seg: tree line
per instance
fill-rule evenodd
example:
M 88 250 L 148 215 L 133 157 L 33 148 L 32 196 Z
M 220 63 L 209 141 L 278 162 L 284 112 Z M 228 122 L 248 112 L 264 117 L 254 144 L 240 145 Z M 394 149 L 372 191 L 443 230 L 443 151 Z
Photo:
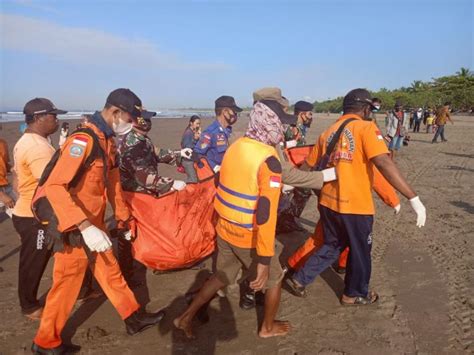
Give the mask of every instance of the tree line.
M 430 81 L 426 82 L 419 80 L 413 81 L 409 87 L 402 87 L 394 90 L 390 90 L 383 88 L 377 91 L 371 91 L 372 96 L 382 100 L 382 110 L 387 110 L 392 109 L 397 102 L 401 104 L 406 108 L 412 108 L 421 107 L 434 109 L 442 105 L 446 102 L 450 102 L 454 111 L 468 112 L 472 112 L 474 105 L 474 73 L 467 68 L 462 68 L 453 75 L 434 78 Z M 343 96 L 332 99 L 319 102 L 314 102 L 315 112 L 329 112 L 338 113 L 342 111 L 342 106 Z

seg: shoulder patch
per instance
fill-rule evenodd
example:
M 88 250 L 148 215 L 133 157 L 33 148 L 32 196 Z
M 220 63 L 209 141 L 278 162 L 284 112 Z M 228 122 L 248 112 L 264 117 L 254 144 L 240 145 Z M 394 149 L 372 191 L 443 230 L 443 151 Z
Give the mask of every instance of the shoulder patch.
M 276 157 L 272 156 L 268 158 L 267 158 L 265 162 L 267 165 L 270 171 L 271 171 L 278 174 L 282 173 L 282 169 L 280 161 L 276 158 Z
M 84 152 L 84 148 L 82 145 L 73 143 L 70 148 L 69 151 L 69 155 L 75 158 L 78 157 L 82 156 L 82 155 Z
M 75 145 L 86 146 L 89 141 L 90 138 L 88 136 L 84 135 L 73 135 L 73 145 Z

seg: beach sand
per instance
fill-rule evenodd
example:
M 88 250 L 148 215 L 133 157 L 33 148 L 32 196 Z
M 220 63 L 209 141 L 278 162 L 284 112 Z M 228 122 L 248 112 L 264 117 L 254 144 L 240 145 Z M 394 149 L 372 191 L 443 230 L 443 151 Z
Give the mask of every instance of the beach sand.
M 172 326 L 172 320 L 185 309 L 184 293 L 199 286 L 207 271 L 188 270 L 159 275 L 148 272 L 149 310 L 167 309 L 167 315 L 159 326 L 133 337 L 126 335 L 123 323 L 109 301 L 101 299 L 77 306 L 63 333 L 63 337 L 81 345 L 85 354 L 313 354 L 346 354 L 457 353 L 472 352 L 473 283 L 474 219 L 474 117 L 454 116 L 455 124 L 446 127 L 447 143 L 431 144 L 432 134 L 411 134 L 412 140 L 397 157 L 397 164 L 419 194 L 427 209 L 427 225 L 419 230 L 415 225 L 415 214 L 403 197 L 401 213 L 397 216 L 376 197 L 377 213 L 375 220 L 372 257 L 373 265 L 371 288 L 379 293 L 381 298 L 378 304 L 368 307 L 341 307 L 338 299 L 343 289 L 342 277 L 329 269 L 308 288 L 309 296 L 304 299 L 296 298 L 283 290 L 279 318 L 290 320 L 295 328 L 287 337 L 262 340 L 257 337 L 257 323 L 261 323 L 262 309 L 243 311 L 238 306 L 238 286 L 229 286 L 227 298 L 216 298 L 211 304 L 210 314 L 211 322 L 197 328 L 197 340 L 189 341 Z M 37 322 L 28 321 L 20 313 L 17 296 L 18 238 L 9 219 L 4 218 L 0 224 L 0 354 L 29 354 L 31 342 L 38 326 Z M 156 145 L 166 148 L 178 148 L 182 133 L 187 124 L 187 119 L 166 119 L 154 119 L 150 136 Z M 285 255 L 298 247 L 312 231 L 318 218 L 316 201 L 313 196 L 304 211 L 302 221 L 307 231 L 278 236 L 285 246 Z M 336 115 L 316 114 L 308 139 L 310 143 L 336 119 Z M 4 123 L 2 134 L 12 149 L 19 136 L 18 123 Z M 44 294 L 51 285 L 51 260 L 41 283 L 40 294 Z M 244 133 L 248 116 L 244 114 L 234 128 L 234 139 Z M 163 166 L 161 172 L 165 175 L 184 178 L 174 167 Z M 204 119 L 203 126 L 207 126 L 212 119 Z M 57 133 L 52 140 L 57 145 Z M 205 265 L 210 268 L 209 259 Z

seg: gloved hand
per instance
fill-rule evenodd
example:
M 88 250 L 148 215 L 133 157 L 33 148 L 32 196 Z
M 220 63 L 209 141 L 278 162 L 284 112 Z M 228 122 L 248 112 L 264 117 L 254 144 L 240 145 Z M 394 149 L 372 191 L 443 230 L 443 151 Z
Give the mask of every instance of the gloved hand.
M 172 190 L 178 191 L 182 190 L 186 187 L 186 183 L 184 181 L 178 180 L 174 180 L 172 187 Z
M 294 188 L 295 187 L 285 184 L 283 184 L 282 192 L 285 193 L 292 191 Z
M 322 170 L 323 176 L 323 180 L 324 182 L 328 182 L 333 181 L 337 179 L 336 172 L 335 168 L 333 167 L 334 168 L 330 168 Z
M 93 225 L 87 227 L 81 231 L 84 241 L 91 251 L 96 252 L 102 252 L 107 250 L 111 248 L 112 244 L 109 238 L 105 232 Z
M 426 209 L 424 205 L 422 203 L 418 196 L 415 197 L 409 200 L 411 206 L 417 215 L 417 221 L 416 223 L 417 227 L 421 227 L 425 225 L 426 219 Z
M 215 165 L 215 167 L 213 169 L 214 173 L 218 174 L 217 173 L 220 171 L 220 165 Z
M 286 144 L 286 148 L 291 148 L 296 147 L 297 143 L 297 141 L 295 140 L 289 140 L 291 141 L 286 141 L 285 144 Z
M 191 159 L 192 153 L 193 155 L 193 150 L 190 148 L 185 148 L 180 150 L 180 156 L 187 159 Z
M 399 204 L 394 207 L 395 212 L 394 212 L 396 215 L 399 214 L 401 207 L 401 205 Z

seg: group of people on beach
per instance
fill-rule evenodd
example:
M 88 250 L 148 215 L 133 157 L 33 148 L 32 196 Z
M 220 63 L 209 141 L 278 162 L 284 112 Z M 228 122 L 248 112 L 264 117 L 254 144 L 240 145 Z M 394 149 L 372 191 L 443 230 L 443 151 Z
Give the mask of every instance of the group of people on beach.
M 57 354 L 78 352 L 81 346 L 63 343 L 61 333 L 77 300 L 97 297 L 97 293 L 90 292 L 89 279 L 93 276 L 124 322 L 127 333 L 133 335 L 158 324 L 165 315 L 163 310 L 151 313 L 139 304 L 114 253 L 105 220 L 107 202 L 111 204 L 120 236 L 131 243 L 134 219 L 122 192 L 129 191 L 160 196 L 185 189 L 188 184 L 199 183 L 195 167 L 198 160 L 205 159 L 215 174 L 216 184 L 215 199 L 216 262 L 211 276 L 189 299 L 189 307 L 172 322 L 190 338 L 194 336 L 191 320 L 203 310 L 214 296 L 236 281 L 239 272 L 245 289 L 239 304 L 245 310 L 256 306 L 256 293 L 263 293 L 264 320 L 257 334 L 262 338 L 287 335 L 291 328 L 289 321 L 277 319 L 283 281 L 295 296 L 306 297 L 306 288 L 322 272 L 344 256 L 345 288 L 340 303 L 345 306 L 374 304 L 380 297 L 370 288 L 372 233 L 375 212 L 372 197 L 373 189 L 399 214 L 400 204 L 394 189 L 408 199 L 416 215 L 416 226 L 423 227 L 426 219 L 426 210 L 419 197 L 400 172 L 388 151 L 397 147 L 403 117 L 399 107 L 392 112 L 398 123 L 389 123 L 389 144 L 373 119 L 382 104 L 365 89 L 352 89 L 343 99 L 343 115 L 321 134 L 300 166 L 293 165 L 288 158 L 288 151 L 308 144 L 306 134 L 313 120 L 313 105 L 305 101 L 297 101 L 291 114 L 289 103 L 279 88 L 264 88 L 253 92 L 254 102 L 245 134 L 231 144 L 232 125 L 237 121 L 242 110 L 231 96 L 221 96 L 215 100 L 216 120 L 201 132 L 199 117 L 192 116 L 178 150 L 157 148 L 148 135 L 155 113 L 145 110 L 140 99 L 132 90 L 120 88 L 110 93 L 102 110 L 92 115 L 70 134 L 66 125 L 62 127 L 59 150 L 55 149 L 47 138 L 59 129 L 58 115 L 66 113 L 44 97 L 31 100 L 24 107 L 26 129 L 13 150 L 15 179 L 12 185 L 6 177 L 9 165 L 7 148 L 0 149 L 3 173 L 0 177 L 0 198 L 12 211 L 12 222 L 21 239 L 18 290 L 21 310 L 28 318 L 41 321 L 31 348 L 35 354 Z M 277 233 L 302 230 L 297 220 L 313 193 L 317 196 L 320 220 L 312 237 L 287 261 L 280 263 L 281 246 L 275 237 Z M 43 306 L 37 299 L 39 283 L 54 250 L 53 283 Z M 182 166 L 187 176 L 186 182 L 159 175 L 159 163 Z M 383 198 L 391 193 L 394 198 Z

